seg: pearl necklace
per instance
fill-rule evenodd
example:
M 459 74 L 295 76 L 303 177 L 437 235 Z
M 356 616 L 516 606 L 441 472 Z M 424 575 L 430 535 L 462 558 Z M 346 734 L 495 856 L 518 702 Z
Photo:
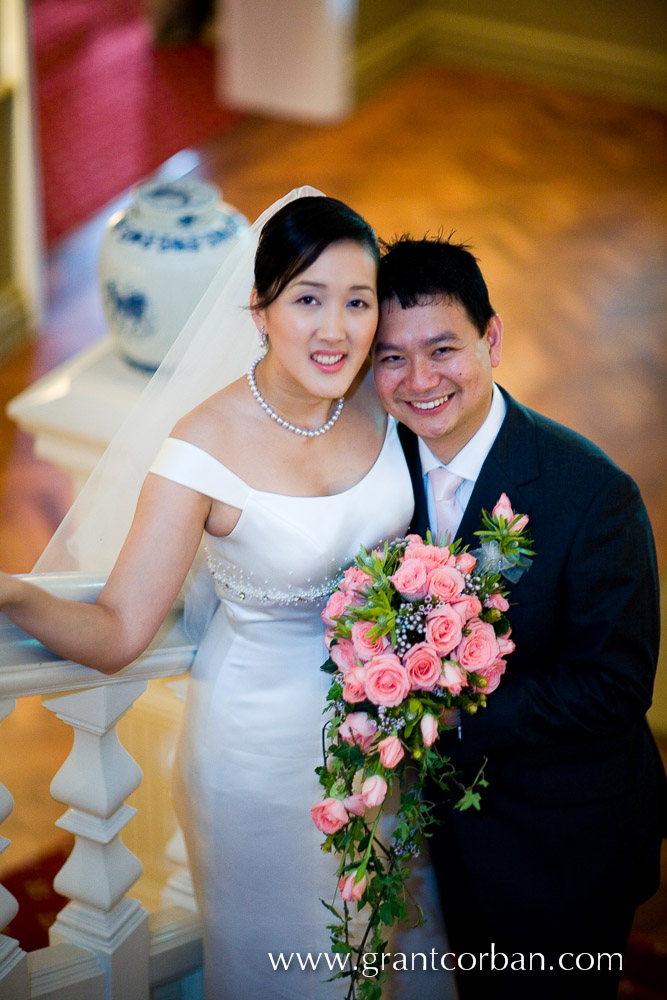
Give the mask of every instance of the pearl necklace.
M 341 396 L 338 400 L 335 411 L 328 421 L 318 429 L 310 430 L 298 427 L 282 418 L 270 407 L 261 394 L 257 386 L 255 378 L 255 369 L 263 356 L 259 356 L 252 364 L 247 373 L 248 382 L 252 394 L 262 408 L 272 420 L 295 434 L 309 438 L 320 436 L 330 430 L 339 418 L 343 408 L 345 397 Z

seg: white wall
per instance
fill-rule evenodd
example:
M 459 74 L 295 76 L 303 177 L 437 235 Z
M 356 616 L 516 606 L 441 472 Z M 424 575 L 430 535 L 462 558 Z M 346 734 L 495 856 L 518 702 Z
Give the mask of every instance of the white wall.
M 357 1 L 352 0 L 226 0 L 221 6 L 219 22 L 220 69 L 219 90 L 221 102 L 238 109 L 315 122 L 335 121 L 350 113 L 353 101 L 353 58 Z

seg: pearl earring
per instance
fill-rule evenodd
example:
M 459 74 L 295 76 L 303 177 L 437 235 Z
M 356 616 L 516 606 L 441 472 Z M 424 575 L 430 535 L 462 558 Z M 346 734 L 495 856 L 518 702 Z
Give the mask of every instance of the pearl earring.
M 268 338 L 265 331 L 265 327 L 266 326 L 262 325 L 259 332 L 260 340 L 260 344 L 261 348 L 265 350 L 268 346 Z

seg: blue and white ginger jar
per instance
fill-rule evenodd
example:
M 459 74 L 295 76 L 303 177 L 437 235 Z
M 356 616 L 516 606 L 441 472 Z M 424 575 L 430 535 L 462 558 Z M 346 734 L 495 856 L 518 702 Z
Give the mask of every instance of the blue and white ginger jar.
M 233 207 L 223 202 L 220 190 L 212 184 L 191 179 L 170 182 L 154 181 L 139 187 L 129 208 L 113 215 L 107 224 L 101 245 L 99 273 L 103 302 L 110 333 L 118 351 L 133 364 L 152 371 L 158 367 L 239 235 L 248 228 L 248 220 Z

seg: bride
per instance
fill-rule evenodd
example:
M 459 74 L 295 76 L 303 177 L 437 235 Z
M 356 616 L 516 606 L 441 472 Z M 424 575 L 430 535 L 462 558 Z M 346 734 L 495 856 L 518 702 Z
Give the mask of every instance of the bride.
M 0 573 L 0 607 L 10 619 L 60 655 L 109 674 L 132 662 L 150 643 L 183 584 L 204 535 L 206 564 L 189 588 L 186 613 L 197 619 L 201 638 L 191 674 L 184 723 L 176 754 L 175 803 L 185 837 L 204 933 L 206 995 L 210 1000 L 343 997 L 343 982 L 324 983 L 329 978 L 327 914 L 319 899 L 331 900 L 336 881 L 334 859 L 320 850 L 322 838 L 308 814 L 320 791 L 313 769 L 321 762 L 322 713 L 328 681 L 318 668 L 326 656 L 319 611 L 335 580 L 359 548 L 404 533 L 412 515 L 412 489 L 394 424 L 381 408 L 365 364 L 378 319 L 376 276 L 379 252 L 372 228 L 340 201 L 296 191 L 264 223 L 256 250 L 250 309 L 226 308 L 234 329 L 219 328 L 225 310 L 206 305 L 207 348 L 195 347 L 201 380 L 224 385 L 178 419 L 153 460 L 140 491 L 131 526 L 96 605 L 58 599 L 20 579 Z M 119 465 L 142 465 L 123 450 L 144 424 L 159 428 L 164 419 L 149 398 L 140 421 L 134 416 L 109 470 L 93 486 L 83 518 L 75 512 L 46 569 L 61 559 L 88 569 L 108 514 L 130 490 L 117 484 Z M 175 371 L 167 358 L 172 402 L 162 408 L 172 416 L 191 399 L 193 341 Z M 238 368 L 245 351 L 258 349 L 251 319 L 266 349 L 239 378 Z M 222 298 L 236 295 L 238 282 L 227 278 Z M 198 313 L 188 334 L 196 339 L 202 322 Z

